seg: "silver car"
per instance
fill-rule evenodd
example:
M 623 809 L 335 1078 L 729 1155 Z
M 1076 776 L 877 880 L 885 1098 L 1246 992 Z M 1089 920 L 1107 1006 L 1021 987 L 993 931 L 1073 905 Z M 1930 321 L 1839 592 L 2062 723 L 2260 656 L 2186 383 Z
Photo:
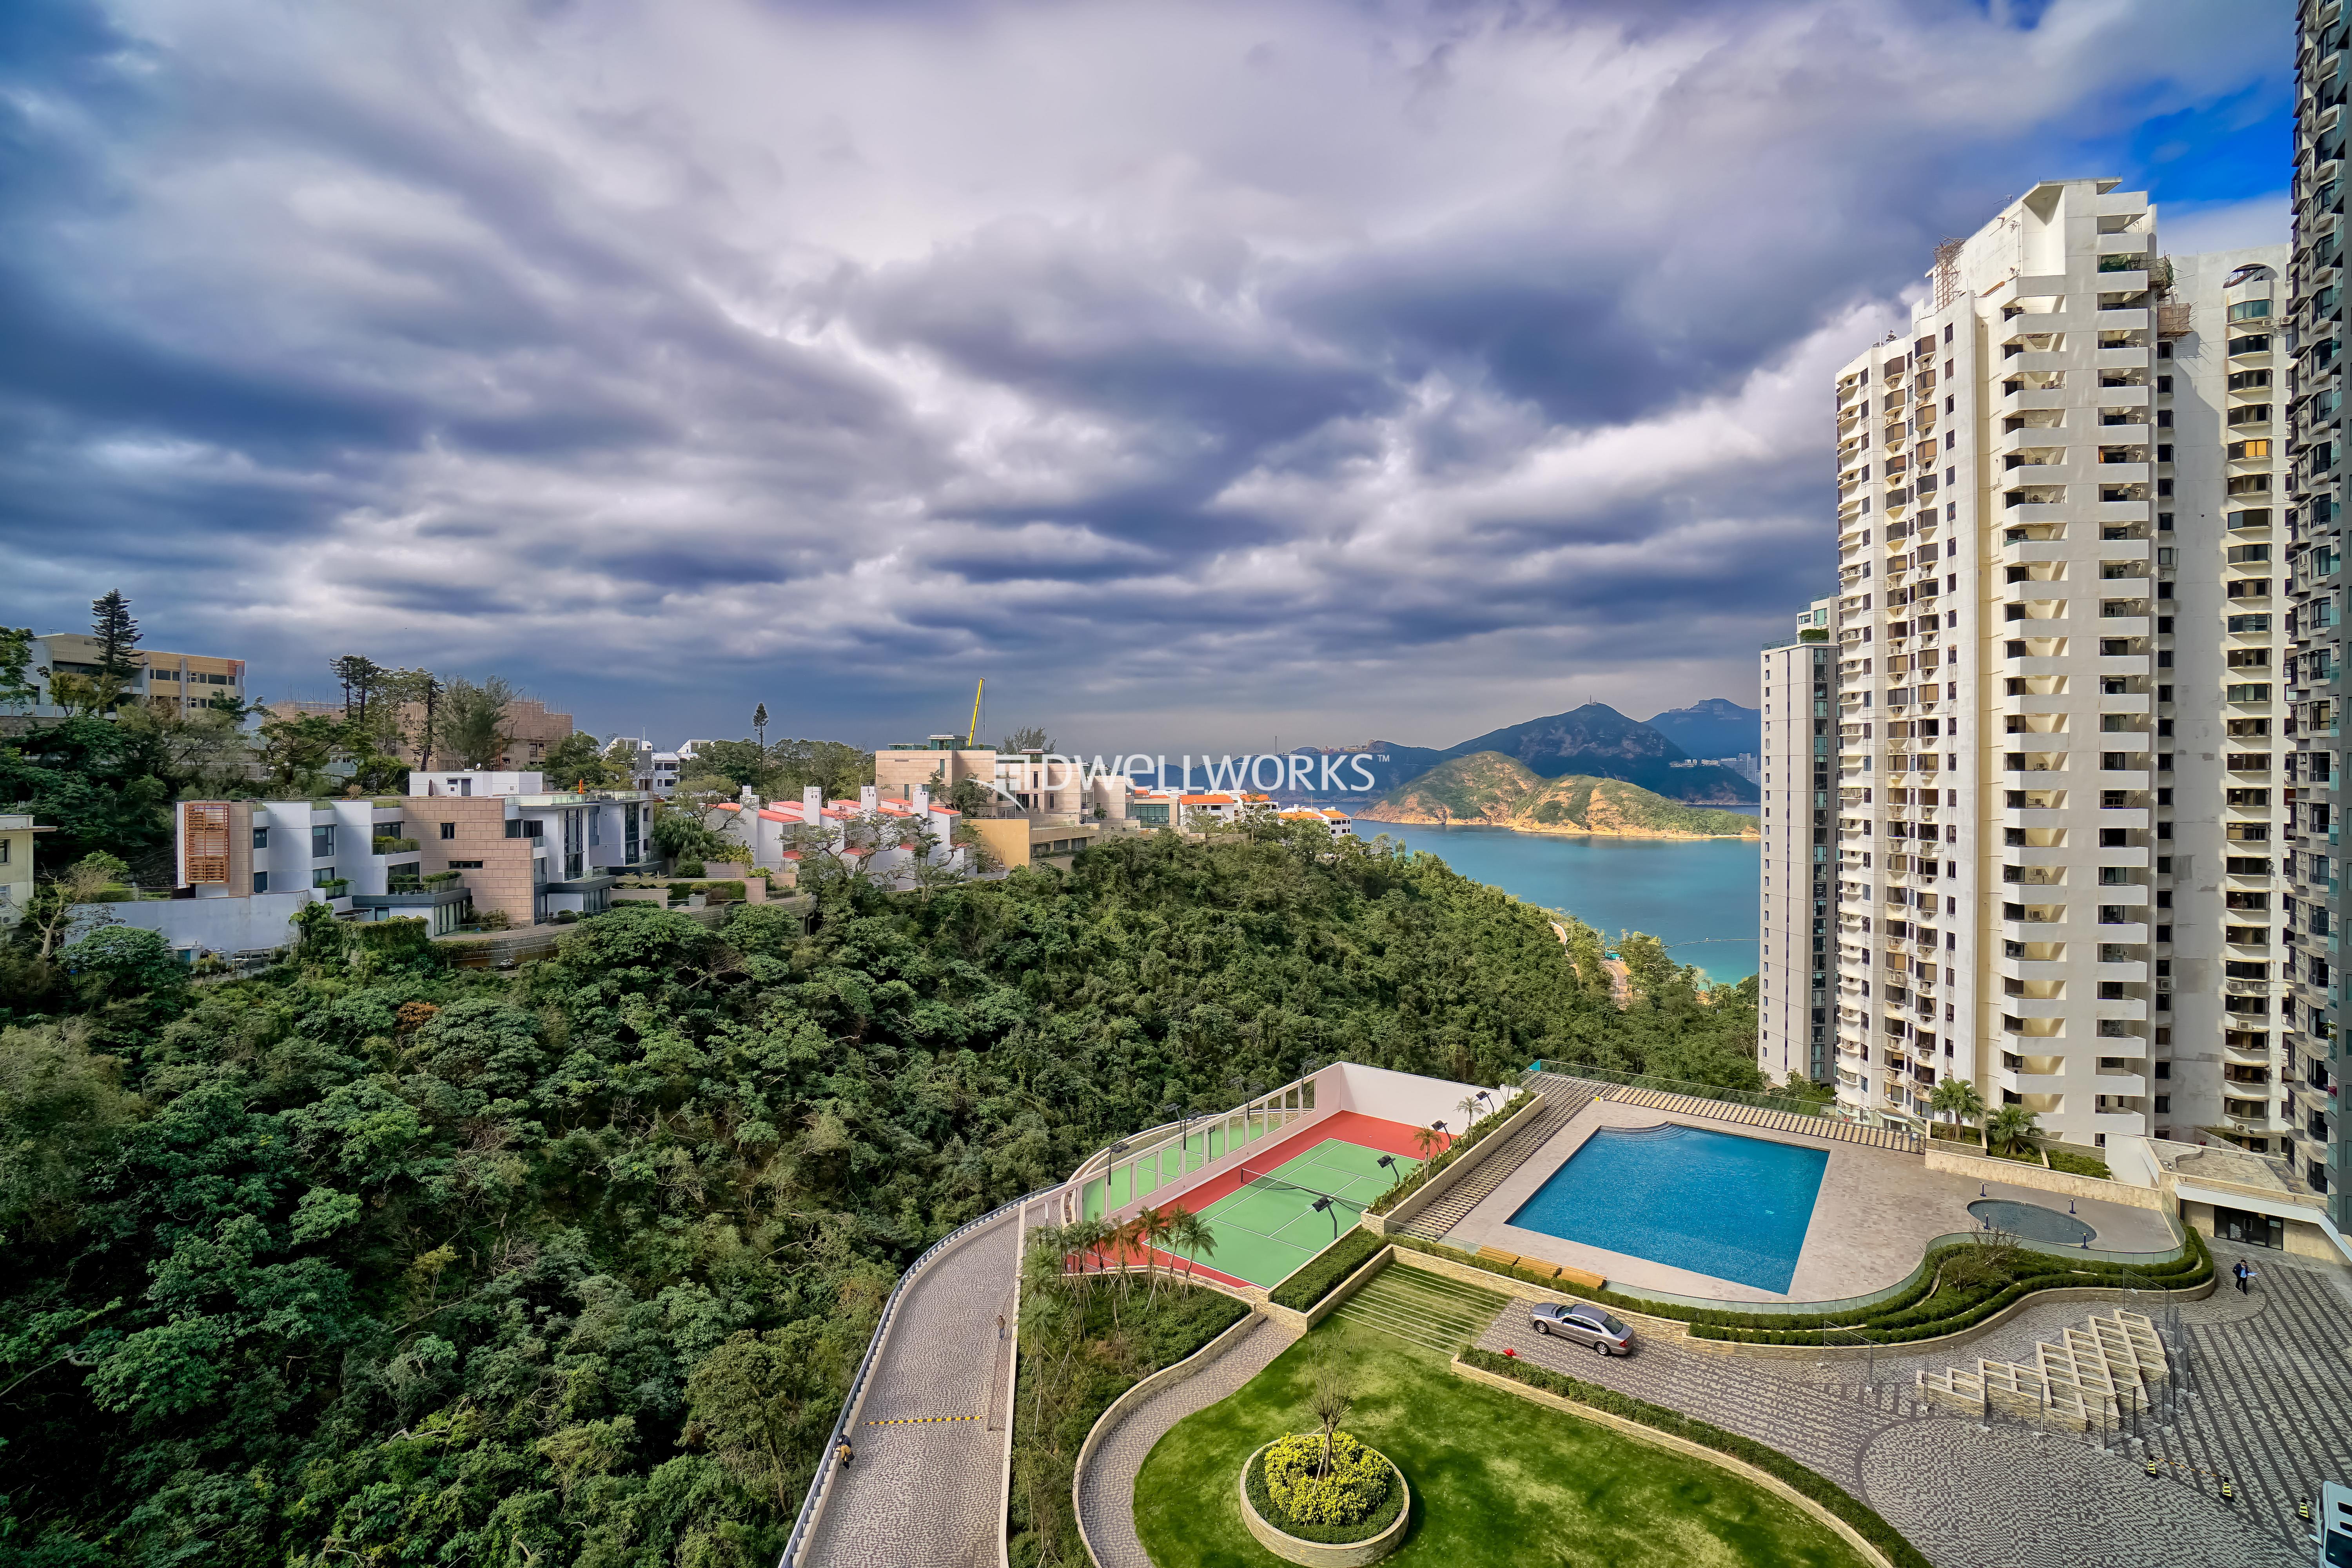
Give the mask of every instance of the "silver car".
M 1596 1305 L 1582 1302 L 1568 1305 L 1546 1302 L 1531 1306 L 1530 1325 L 1535 1332 L 1586 1344 L 1603 1356 L 1631 1354 L 1634 1335 L 1631 1327 Z

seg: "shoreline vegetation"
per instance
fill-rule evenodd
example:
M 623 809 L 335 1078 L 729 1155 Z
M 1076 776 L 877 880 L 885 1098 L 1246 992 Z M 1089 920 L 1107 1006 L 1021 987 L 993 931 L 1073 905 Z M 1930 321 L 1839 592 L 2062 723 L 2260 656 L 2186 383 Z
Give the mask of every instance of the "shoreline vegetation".
M 1559 837 L 1628 837 L 1685 840 L 1717 838 L 1760 839 L 1760 819 L 1738 812 L 1684 805 L 1624 781 L 1573 774 L 1547 780 L 1514 759 L 1495 752 L 1450 761 L 1390 793 L 1359 816 L 1359 820 L 1413 826 L 1476 826 Z

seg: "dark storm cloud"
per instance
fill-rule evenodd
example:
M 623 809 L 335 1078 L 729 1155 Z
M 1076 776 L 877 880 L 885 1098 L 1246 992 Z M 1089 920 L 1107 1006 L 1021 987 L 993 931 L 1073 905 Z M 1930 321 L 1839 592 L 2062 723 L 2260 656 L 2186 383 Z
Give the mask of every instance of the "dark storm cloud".
M 131 591 L 157 641 L 254 658 L 266 692 L 318 688 L 335 652 L 512 675 L 599 727 L 728 734 L 760 697 L 803 726 L 872 742 L 935 730 L 981 672 L 1024 722 L 1202 731 L 1212 712 L 1311 714 L 1322 735 L 1448 741 L 1594 688 L 1638 710 L 1748 689 L 1755 642 L 1828 580 L 1826 374 L 1896 320 L 1937 237 L 1970 229 L 2035 177 L 2123 172 L 2138 113 L 2242 121 L 2284 93 L 2292 28 L 2285 6 L 2084 0 L 2040 7 L 1841 3 L 1075 5 L 750 4 L 652 12 L 614 3 L 287 9 L 238 0 L 30 0 L 0 18 L 0 622 L 69 626 L 105 585 Z

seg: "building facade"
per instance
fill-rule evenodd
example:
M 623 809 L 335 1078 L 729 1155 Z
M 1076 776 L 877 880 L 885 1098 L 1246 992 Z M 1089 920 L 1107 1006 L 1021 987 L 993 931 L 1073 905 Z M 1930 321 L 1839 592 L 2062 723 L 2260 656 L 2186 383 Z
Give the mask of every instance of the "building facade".
M 2050 1134 L 2084 1147 L 2149 1129 L 2160 942 L 2168 942 L 2172 879 L 2154 851 L 2170 802 L 2155 710 L 2172 641 L 2156 609 L 2159 473 L 2155 212 L 2144 196 L 2103 180 L 2041 184 L 1969 239 L 1941 248 L 1911 325 L 1843 366 L 1836 384 L 1839 526 L 1835 1080 L 1847 1110 L 1925 1121 L 1938 1080 L 1969 1079 L 1990 1105 L 2022 1104 Z
M 1827 1083 L 1833 1076 L 1831 1018 L 1834 873 L 1833 786 L 1839 656 L 1831 637 L 1835 599 L 1818 600 L 1799 616 L 1791 637 L 1761 653 L 1762 754 L 1759 760 L 1760 818 L 1759 1026 L 1759 1065 L 1775 1082 L 1799 1077 Z
M 2282 847 L 2282 964 L 2287 977 L 2279 1029 L 2285 1062 L 2285 1091 L 2274 1101 L 2293 1129 L 2281 1139 L 2304 1180 L 2325 1194 L 2336 1226 L 2352 1230 L 2352 1155 L 2342 1089 L 2347 1068 L 2342 969 L 2336 946 L 2344 921 L 2338 795 L 2345 689 L 2343 529 L 2345 458 L 2347 437 L 2344 374 L 2344 205 L 2342 174 L 2347 128 L 2345 9 L 2340 0 L 2300 0 L 2294 224 L 2284 320 L 2273 331 L 2287 383 L 2275 400 L 2285 408 L 2290 458 L 2280 577 L 2286 642 L 2282 714 L 2290 740 L 2282 740 L 2287 835 Z
M 140 668 L 121 696 L 125 701 L 134 699 L 164 705 L 182 714 L 221 699 L 246 700 L 245 661 L 219 657 L 138 648 L 131 656 Z M 100 642 L 87 634 L 58 633 L 32 638 L 27 673 L 36 691 L 29 712 L 36 718 L 60 718 L 68 710 L 58 700 L 54 687 L 58 676 L 94 679 L 99 673 Z

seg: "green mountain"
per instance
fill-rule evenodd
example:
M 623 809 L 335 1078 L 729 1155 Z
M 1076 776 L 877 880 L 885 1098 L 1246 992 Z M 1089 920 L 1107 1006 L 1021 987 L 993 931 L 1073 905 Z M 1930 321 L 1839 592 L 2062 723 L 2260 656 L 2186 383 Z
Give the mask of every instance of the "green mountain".
M 1499 752 L 1517 760 L 1537 774 L 1551 779 L 1575 775 L 1622 780 L 1675 800 L 1710 805 L 1739 804 L 1759 800 L 1759 788 L 1726 768 L 1690 765 L 1690 756 L 1667 735 L 1602 703 L 1589 702 L 1574 710 L 1498 729 L 1447 749 L 1447 756 L 1464 759 L 1481 752 Z
M 1491 751 L 1450 760 L 1386 795 L 1359 819 L 1412 824 L 1474 823 L 1549 833 L 1641 837 L 1759 837 L 1759 819 L 1740 813 L 1690 807 L 1622 780 L 1574 774 L 1547 779 L 1513 757 Z

